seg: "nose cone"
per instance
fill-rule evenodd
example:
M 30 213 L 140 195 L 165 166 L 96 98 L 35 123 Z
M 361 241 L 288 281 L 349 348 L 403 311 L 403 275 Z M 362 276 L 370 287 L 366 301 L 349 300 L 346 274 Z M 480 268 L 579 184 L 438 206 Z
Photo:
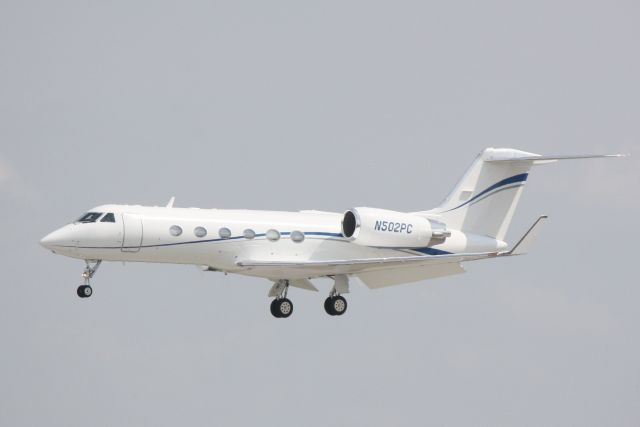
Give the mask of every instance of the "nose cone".
M 70 231 L 69 226 L 66 226 L 54 231 L 46 236 L 40 240 L 40 244 L 44 247 L 48 249 L 52 250 L 56 248 L 66 247 L 70 247 L 75 246 L 75 242 L 73 242 L 71 230 Z

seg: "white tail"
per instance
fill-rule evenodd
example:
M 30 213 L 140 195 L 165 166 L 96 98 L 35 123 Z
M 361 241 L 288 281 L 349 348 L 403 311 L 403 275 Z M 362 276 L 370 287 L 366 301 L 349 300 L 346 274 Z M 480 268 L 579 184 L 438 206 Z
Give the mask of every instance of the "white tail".
M 557 160 L 600 157 L 618 157 L 622 155 L 544 156 L 508 148 L 497 149 L 488 147 L 480 153 L 450 194 L 440 206 L 432 210 L 418 213 L 432 217 L 446 223 L 447 227 L 467 232 L 489 236 L 504 241 L 530 170 L 533 165 L 553 162 Z

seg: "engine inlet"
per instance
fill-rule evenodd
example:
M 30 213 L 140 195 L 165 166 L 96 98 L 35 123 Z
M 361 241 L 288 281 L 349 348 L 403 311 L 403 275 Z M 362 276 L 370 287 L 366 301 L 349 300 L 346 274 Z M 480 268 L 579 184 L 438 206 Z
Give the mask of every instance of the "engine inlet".
M 342 233 L 344 237 L 349 238 L 353 237 L 357 226 L 357 219 L 355 215 L 352 211 L 346 211 L 343 218 L 342 225 Z

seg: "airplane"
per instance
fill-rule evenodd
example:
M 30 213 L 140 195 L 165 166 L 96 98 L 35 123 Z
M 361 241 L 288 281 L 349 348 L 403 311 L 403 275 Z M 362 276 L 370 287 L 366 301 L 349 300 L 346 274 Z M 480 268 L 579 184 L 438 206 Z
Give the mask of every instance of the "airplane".
M 623 154 L 546 156 L 508 148 L 487 148 L 480 153 L 451 192 L 439 206 L 427 211 L 403 212 L 367 207 L 351 208 L 342 213 L 307 210 L 296 212 L 177 208 L 172 197 L 166 206 L 103 205 L 91 209 L 77 220 L 50 233 L 40 241 L 41 245 L 57 254 L 84 260 L 83 284 L 76 289 L 80 298 L 88 298 L 94 293 L 90 283 L 102 261 L 165 263 L 198 265 L 204 270 L 265 278 L 273 283 L 268 293 L 271 314 L 277 318 L 288 318 L 293 313 L 293 304 L 287 296 L 290 287 L 318 291 L 311 279 L 331 278 L 333 285 L 323 306 L 328 315 L 341 316 L 347 311 L 347 300 L 342 296 L 350 292 L 350 278 L 357 278 L 370 289 L 375 289 L 463 273 L 463 262 L 526 254 L 547 216 L 541 215 L 510 249 L 505 239 L 532 166 L 568 159 L 623 157 Z

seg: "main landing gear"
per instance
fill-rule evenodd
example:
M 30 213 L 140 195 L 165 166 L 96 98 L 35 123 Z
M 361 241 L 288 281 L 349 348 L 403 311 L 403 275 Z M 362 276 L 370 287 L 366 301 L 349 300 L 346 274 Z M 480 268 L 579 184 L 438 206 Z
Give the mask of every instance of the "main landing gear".
M 347 302 L 345 298 L 340 295 L 332 295 L 327 298 L 324 303 L 324 308 L 326 312 L 330 315 L 334 316 L 338 316 L 342 315 L 346 312 L 347 308 Z
M 292 314 L 293 310 L 293 304 L 289 299 L 285 298 L 277 298 L 272 301 L 270 306 L 270 310 L 272 315 L 277 318 L 287 318 Z
M 287 318 L 293 313 L 293 303 L 287 298 L 287 293 L 289 286 L 289 280 L 278 280 L 274 284 L 269 293 L 269 297 L 275 297 L 275 299 L 271 302 L 270 309 L 272 315 L 277 318 Z
M 347 300 L 340 294 L 349 293 L 349 283 L 347 275 L 337 275 L 332 278 L 334 278 L 334 285 L 329 295 L 324 304 L 324 308 L 327 313 L 332 316 L 341 316 L 347 311 Z
M 99 267 L 102 261 L 100 260 L 93 261 L 85 260 L 86 266 L 82 276 L 84 279 L 84 285 L 79 286 L 77 289 L 77 293 L 78 297 L 83 298 L 87 298 L 91 296 L 93 292 L 92 288 L 90 285 L 90 279 L 92 278 Z
M 332 316 L 341 316 L 347 311 L 347 301 L 341 294 L 349 293 L 349 284 L 347 275 L 330 276 L 334 279 L 334 285 L 324 303 L 324 308 L 327 313 Z M 282 279 L 276 281 L 270 289 L 268 296 L 274 298 L 270 305 L 270 311 L 273 316 L 277 318 L 287 318 L 293 313 L 293 303 L 287 298 L 287 294 L 290 284 L 289 280 Z M 311 284 L 305 288 L 315 289 Z M 296 282 L 293 286 L 299 286 Z

